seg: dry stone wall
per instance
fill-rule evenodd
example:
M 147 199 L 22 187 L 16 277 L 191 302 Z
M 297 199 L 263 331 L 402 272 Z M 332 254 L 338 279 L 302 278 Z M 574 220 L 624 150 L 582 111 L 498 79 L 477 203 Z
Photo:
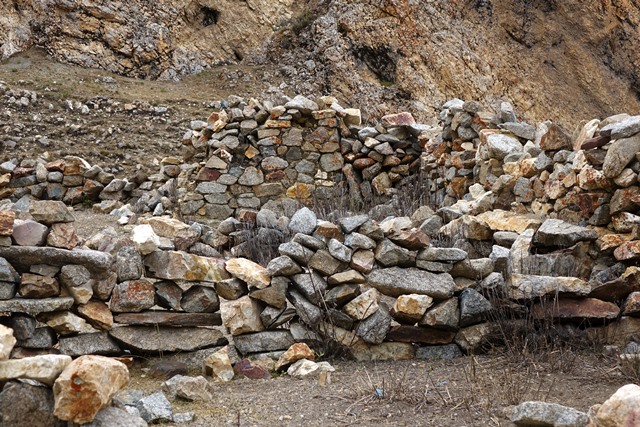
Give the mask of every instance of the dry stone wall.
M 13 314 L 2 319 L 13 327 L 26 323 L 25 335 L 19 335 L 15 357 L 52 350 L 75 356 L 83 354 L 157 353 L 202 350 L 207 354 L 228 341 L 214 326 L 224 325 L 240 354 L 277 353 L 300 341 L 319 347 L 334 341 L 359 360 L 446 357 L 480 351 L 505 338 L 500 322 L 507 318 L 512 326 L 532 320 L 550 322 L 560 337 L 604 335 L 614 323 L 620 340 L 630 340 L 640 329 L 640 278 L 637 267 L 635 217 L 638 212 L 632 192 L 637 188 L 637 117 L 620 116 L 589 123 L 574 137 L 551 123 L 522 124 L 507 103 L 496 113 L 485 113 L 477 103 L 454 100 L 444 105 L 442 133 L 434 135 L 403 113 L 385 117 L 379 127 L 356 127 L 357 111 L 344 109 L 327 97 L 321 105 L 299 96 L 283 107 L 234 100 L 203 123 L 196 123 L 184 140 L 186 158 L 162 162 L 162 174 L 142 181 L 140 186 L 110 177 L 97 197 L 103 206 L 133 197 L 131 207 L 156 213 L 139 219 L 127 238 L 107 229 L 79 246 L 64 202 L 29 200 L 35 189 L 51 187 L 50 174 L 58 172 L 70 184 L 66 192 L 81 191 L 103 172 L 74 157 L 51 163 L 36 162 L 15 167 L 4 191 L 24 195 L 13 202 L 4 201 L 2 214 L 3 310 Z M 332 187 L 342 179 L 360 197 L 370 188 L 381 193 L 393 192 L 393 185 L 411 172 L 417 145 L 424 147 L 421 178 L 433 194 L 438 206 L 421 206 L 406 216 L 376 215 L 386 209 L 325 220 L 295 200 L 258 200 L 259 188 L 277 183 L 280 196 L 293 189 Z M 214 227 L 199 222 L 185 223 L 159 216 L 171 187 L 181 211 L 195 201 L 194 218 L 215 206 L 211 194 L 227 200 L 258 199 L 254 206 L 238 206 L 237 211 Z M 251 260 L 250 232 L 265 237 L 278 252 L 260 265 Z M 322 158 L 335 155 L 341 158 L 342 169 L 329 170 Z M 318 161 L 309 175 L 296 168 L 311 157 Z M 304 154 L 300 160 L 284 160 L 293 148 Z M 264 177 L 262 182 L 238 183 L 247 175 Z M 287 145 L 293 131 L 298 145 Z M 362 172 L 349 181 L 348 170 Z M 299 176 L 314 178 L 308 185 Z M 373 166 L 377 174 L 364 175 Z

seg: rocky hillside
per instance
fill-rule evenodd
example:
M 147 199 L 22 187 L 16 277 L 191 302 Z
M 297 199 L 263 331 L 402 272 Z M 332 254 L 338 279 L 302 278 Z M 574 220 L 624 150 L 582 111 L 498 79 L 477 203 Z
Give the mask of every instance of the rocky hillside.
M 316 0 L 309 2 L 249 0 L 243 2 L 199 0 L 158 1 L 153 8 L 146 1 L 63 0 L 14 0 L 0 4 L 0 54 L 5 57 L 37 44 L 45 47 L 55 58 L 89 67 L 98 67 L 133 77 L 174 78 L 224 63 L 271 64 L 289 83 L 280 87 L 286 94 L 303 93 L 308 95 L 331 94 L 366 107 L 367 112 L 374 115 L 399 108 L 409 108 L 421 118 L 433 117 L 438 105 L 454 96 L 492 103 L 509 99 L 528 121 L 554 116 L 572 130 L 582 118 L 638 110 L 640 89 L 637 52 L 640 41 L 636 30 L 640 16 L 640 2 L 633 0 L 605 0 L 598 2 L 543 0 L 508 0 L 496 3 L 489 0 L 412 1 L 408 0 Z

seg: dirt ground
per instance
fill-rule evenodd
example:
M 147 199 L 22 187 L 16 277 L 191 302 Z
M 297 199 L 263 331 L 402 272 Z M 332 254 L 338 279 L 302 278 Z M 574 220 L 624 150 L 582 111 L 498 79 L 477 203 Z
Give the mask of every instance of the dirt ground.
M 217 383 L 214 402 L 201 403 L 176 400 L 172 402 L 174 413 L 194 412 L 197 418 L 187 425 L 197 427 L 220 425 L 243 426 L 372 426 L 431 426 L 438 427 L 513 426 L 506 416 L 509 406 L 528 400 L 540 400 L 569 406 L 586 412 L 594 404 L 602 403 L 621 386 L 631 381 L 607 361 L 599 360 L 591 354 L 563 354 L 564 360 L 552 365 L 545 363 L 525 365 L 497 356 L 467 357 L 450 361 L 411 361 L 359 363 L 341 360 L 332 362 L 337 371 L 331 375 L 331 385 L 321 386 L 317 379 L 297 379 L 282 375 L 266 380 L 235 379 L 228 383 Z M 132 380 L 127 389 L 144 390 L 146 395 L 161 390 L 162 380 L 150 378 L 141 367 L 153 365 L 156 361 L 150 360 L 143 365 L 139 365 L 132 370 Z
M 18 99 L 24 90 L 37 93 L 38 100 L 25 106 L 9 102 L 11 95 L 3 96 L 0 90 L 0 149 L 0 162 L 15 158 L 22 159 L 48 155 L 52 160 L 68 155 L 81 156 L 91 163 L 110 169 L 120 178 L 129 177 L 140 166 L 151 174 L 156 171 L 159 160 L 166 156 L 179 156 L 182 136 L 189 127 L 191 120 L 205 120 L 213 109 L 214 103 L 235 95 L 246 98 L 259 96 L 283 81 L 270 76 L 267 80 L 264 67 L 239 66 L 222 66 L 176 81 L 162 81 L 140 80 L 119 76 L 102 70 L 88 69 L 53 61 L 41 50 L 35 48 L 0 62 L 0 89 L 5 85 Z M 88 111 L 83 112 L 76 102 L 89 106 Z M 166 107 L 166 111 L 161 113 L 154 111 L 158 107 Z M 135 109 L 125 109 L 126 104 L 134 105 Z M 67 104 L 68 100 L 75 106 L 72 110 Z

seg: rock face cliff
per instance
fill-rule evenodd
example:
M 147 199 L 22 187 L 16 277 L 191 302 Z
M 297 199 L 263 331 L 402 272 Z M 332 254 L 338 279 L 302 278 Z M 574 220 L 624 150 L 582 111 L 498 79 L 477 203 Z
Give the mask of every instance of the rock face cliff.
M 244 62 L 270 64 L 289 80 L 290 93 L 327 94 L 357 101 L 373 115 L 398 108 L 410 108 L 419 116 L 432 117 L 439 104 L 454 96 L 491 103 L 509 99 L 529 121 L 551 116 L 572 127 L 582 118 L 639 110 L 640 78 L 638 48 L 640 44 L 640 2 L 636 0 L 603 0 L 595 2 L 546 0 L 447 0 L 313 0 L 308 2 L 253 0 L 184 0 L 151 2 L 144 0 L 115 1 L 99 0 L 11 0 L 0 5 L 0 53 L 5 57 L 34 45 L 44 46 L 56 59 L 136 77 L 173 78 L 219 64 Z
M 43 46 L 57 59 L 88 67 L 101 68 L 124 75 L 136 77 L 169 78 L 198 72 L 210 66 L 240 61 L 263 42 L 273 32 L 273 26 L 290 15 L 292 0 L 280 0 L 274 1 L 254 0 L 237 1 L 233 0 L 160 0 L 156 1 L 140 0 L 9 0 L 0 3 L 0 55 L 4 58 L 35 45 Z

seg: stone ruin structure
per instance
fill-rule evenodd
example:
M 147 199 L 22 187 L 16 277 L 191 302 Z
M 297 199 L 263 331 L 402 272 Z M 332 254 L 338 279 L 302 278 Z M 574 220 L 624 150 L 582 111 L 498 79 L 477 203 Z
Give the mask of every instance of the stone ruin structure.
M 74 356 L 156 354 L 214 368 L 224 345 L 233 345 L 240 358 L 266 354 L 277 359 L 297 342 L 321 350 L 329 344 L 358 360 L 380 360 L 448 358 L 477 353 L 499 344 L 506 334 L 521 333 L 531 321 L 553 323 L 557 339 L 614 337 L 621 349 L 640 335 L 640 236 L 640 185 L 640 116 L 621 115 L 588 122 L 572 136 L 550 121 L 534 125 L 521 122 L 506 102 L 497 112 L 487 112 L 478 103 L 453 100 L 443 105 L 440 130 L 415 123 L 408 112 L 386 116 L 375 126 L 363 126 L 358 110 L 344 108 L 328 96 L 315 101 L 299 96 L 282 106 L 233 98 L 205 121 L 194 121 L 182 141 L 183 157 L 164 158 L 156 175 L 119 179 L 75 156 L 48 162 L 37 159 L 2 163 L 0 173 L 0 319 L 2 324 L 0 378 L 42 378 L 41 360 L 54 367 L 44 383 L 52 384 Z M 106 228 L 84 242 L 75 234 L 71 204 L 93 202 L 96 210 L 118 215 L 129 233 Z M 392 198 L 364 213 L 314 212 L 312 202 L 337 196 L 336 190 L 350 194 L 349 208 L 366 206 L 378 195 Z M 407 181 L 433 195 L 407 212 L 397 210 Z M 275 251 L 262 261 L 256 255 Z

